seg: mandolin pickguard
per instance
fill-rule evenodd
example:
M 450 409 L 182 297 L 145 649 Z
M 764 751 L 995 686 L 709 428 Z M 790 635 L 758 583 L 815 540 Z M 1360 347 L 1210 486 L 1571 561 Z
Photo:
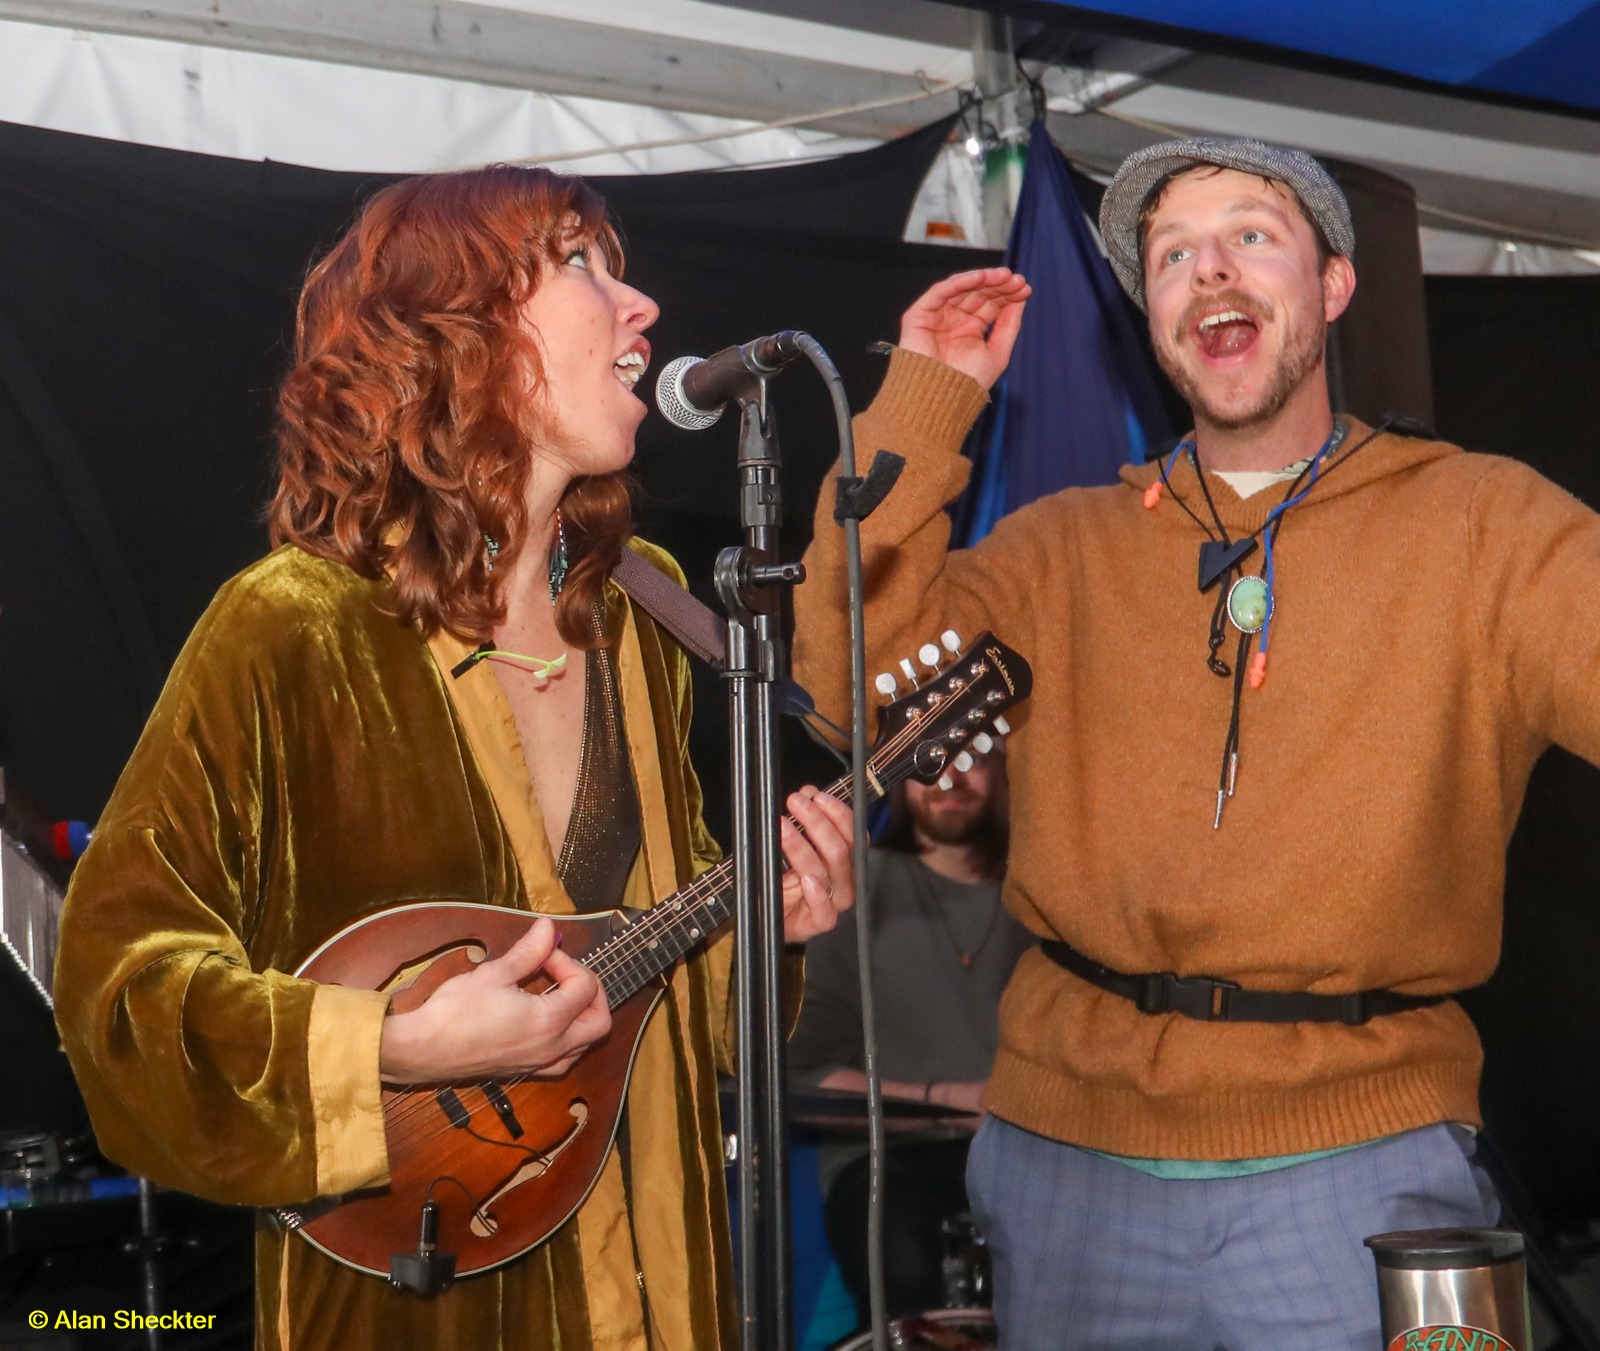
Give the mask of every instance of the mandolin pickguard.
M 431 1193 L 441 1207 L 439 1248 L 455 1254 L 457 1275 L 483 1271 L 512 1260 L 547 1239 L 579 1208 L 597 1181 L 614 1143 L 631 1069 L 645 1025 L 663 990 L 656 983 L 613 1008 L 611 1031 L 558 1080 L 527 1080 L 520 1083 L 431 1085 L 383 1092 L 390 1165 L 389 1184 L 279 1214 L 320 1251 L 349 1266 L 387 1278 L 392 1254 L 416 1251 L 421 1206 Z M 396 1010 L 418 1006 L 441 982 L 509 949 L 539 916 L 527 912 L 461 903 L 421 903 L 384 911 L 343 931 L 314 954 L 295 974 L 322 983 L 393 991 Z M 613 912 L 551 918 L 561 932 L 563 950 L 580 960 L 623 923 Z

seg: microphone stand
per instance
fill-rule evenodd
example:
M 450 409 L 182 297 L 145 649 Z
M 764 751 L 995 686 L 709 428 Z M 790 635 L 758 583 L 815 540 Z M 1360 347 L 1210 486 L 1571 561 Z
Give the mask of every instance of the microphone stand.
M 729 617 L 725 675 L 729 688 L 732 777 L 732 844 L 735 872 L 735 955 L 738 1049 L 738 1277 L 742 1351 L 792 1351 L 793 1337 L 784 1018 L 782 1006 L 783 928 L 779 832 L 780 782 L 774 699 L 775 687 L 788 676 L 788 659 L 779 621 L 784 588 L 804 580 L 803 565 L 777 561 L 781 516 L 780 447 L 766 386 L 772 371 L 742 352 L 749 376 L 731 397 L 739 406 L 740 517 L 746 543 L 720 552 L 714 574 L 718 596 Z

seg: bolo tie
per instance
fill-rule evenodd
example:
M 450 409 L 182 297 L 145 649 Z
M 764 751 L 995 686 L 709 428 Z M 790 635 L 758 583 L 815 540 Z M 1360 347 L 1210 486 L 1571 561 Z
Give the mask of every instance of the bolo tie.
M 1242 694 L 1246 678 L 1253 690 L 1264 683 L 1275 600 L 1274 545 L 1286 513 L 1305 499 L 1317 482 L 1330 456 L 1335 455 L 1348 434 L 1348 424 L 1339 419 L 1321 449 L 1308 460 L 1260 527 L 1246 535 L 1231 537 L 1219 514 L 1199 462 L 1195 442 L 1187 441 L 1174 448 L 1167 460 L 1157 460 L 1161 481 L 1145 491 L 1144 506 L 1155 507 L 1163 487 L 1207 536 L 1199 551 L 1198 586 L 1202 595 L 1217 587 L 1217 597 L 1209 625 L 1207 666 L 1217 677 L 1232 679 L 1230 718 L 1222 755 L 1213 828 L 1219 830 L 1226 801 L 1233 796 L 1238 775 Z M 1211 518 L 1211 525 L 1199 517 L 1170 483 L 1169 464 L 1185 453 L 1193 467 Z M 1219 655 L 1230 622 L 1240 636 L 1232 666 Z M 1243 562 L 1256 552 L 1259 543 L 1264 557 L 1262 572 L 1256 576 L 1243 571 Z M 1351 456 L 1385 428 L 1380 427 L 1350 451 Z M 1259 633 L 1260 645 L 1252 660 L 1251 650 Z

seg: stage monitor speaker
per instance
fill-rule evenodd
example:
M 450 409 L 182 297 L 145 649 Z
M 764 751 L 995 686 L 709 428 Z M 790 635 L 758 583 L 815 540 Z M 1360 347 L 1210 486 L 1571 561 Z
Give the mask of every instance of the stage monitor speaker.
M 1414 187 L 1402 180 L 1363 165 L 1327 158 L 1322 163 L 1343 190 L 1349 202 L 1357 241 L 1354 259 L 1358 285 L 1348 310 L 1331 328 L 1328 356 L 1330 393 L 1335 410 L 1347 412 L 1372 425 L 1394 412 L 1434 426 L 1431 359 Z

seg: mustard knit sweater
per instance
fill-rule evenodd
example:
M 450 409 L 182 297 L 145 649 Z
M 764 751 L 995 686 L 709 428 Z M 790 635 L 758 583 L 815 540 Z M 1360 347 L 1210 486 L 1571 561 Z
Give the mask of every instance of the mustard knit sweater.
M 1167 492 L 1152 510 L 1141 503 L 1156 467 L 1127 467 L 1118 486 L 1066 490 L 1009 515 L 975 550 L 949 552 L 946 511 L 969 476 L 958 447 L 986 397 L 973 380 L 937 362 L 896 351 L 877 401 L 855 421 L 863 464 L 880 447 L 908 457 L 902 481 L 863 529 L 870 672 L 889 669 L 947 627 L 968 639 L 988 627 L 1033 663 L 1033 697 L 1011 719 L 1012 848 L 1005 903 L 1022 922 L 1122 971 L 1220 976 L 1257 990 L 1455 992 L 1484 982 L 1499 960 L 1504 853 L 1534 761 L 1552 741 L 1600 762 L 1600 518 L 1524 465 L 1417 439 L 1352 431 L 1305 502 L 1287 514 L 1275 553 L 1277 602 L 1266 682 L 1243 696 L 1240 775 L 1220 829 L 1212 825 L 1232 684 L 1208 671 L 1206 639 L 1215 596 L 1195 589 L 1201 531 Z M 1374 1019 L 1366 1025 L 1203 1023 L 1175 1014 L 1153 1016 L 1072 976 L 1036 951 L 1024 956 L 1002 1002 L 1001 1043 L 986 1102 L 1002 1119 L 1060 1140 L 1121 1155 L 1215 1160 L 1285 1155 L 1351 1144 L 1444 1120 L 1476 1123 L 1481 1046 L 1456 1002 Z M 797 601 L 796 672 L 836 721 L 849 710 L 843 536 L 823 504 Z M 1241 498 L 1211 474 L 1209 491 L 1233 536 L 1259 528 L 1281 494 Z M 1172 487 L 1207 518 L 1194 472 L 1185 461 L 1171 472 Z

